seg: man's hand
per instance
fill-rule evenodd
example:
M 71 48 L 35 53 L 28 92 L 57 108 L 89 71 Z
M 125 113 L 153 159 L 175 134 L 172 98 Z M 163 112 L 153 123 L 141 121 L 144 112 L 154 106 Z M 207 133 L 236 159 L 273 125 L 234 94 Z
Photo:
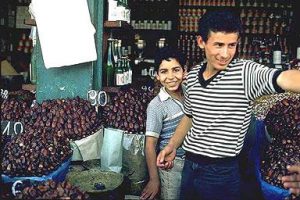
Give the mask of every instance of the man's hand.
M 148 184 L 146 186 L 142 192 L 141 197 L 140 195 L 140 199 L 144 200 L 147 199 L 154 199 L 157 194 L 158 194 L 159 190 L 160 184 L 159 180 L 149 180 Z
M 282 178 L 282 182 L 285 188 L 289 188 L 290 192 L 296 195 L 296 196 L 300 196 L 300 165 L 295 165 L 291 166 L 287 166 L 288 171 L 289 171 L 296 174 L 287 176 L 283 176 Z
M 163 169 L 170 169 L 172 168 L 174 163 L 173 162 L 175 158 L 176 154 L 176 149 L 171 146 L 172 145 L 167 145 L 159 154 L 157 158 L 157 163 L 156 161 L 157 166 Z

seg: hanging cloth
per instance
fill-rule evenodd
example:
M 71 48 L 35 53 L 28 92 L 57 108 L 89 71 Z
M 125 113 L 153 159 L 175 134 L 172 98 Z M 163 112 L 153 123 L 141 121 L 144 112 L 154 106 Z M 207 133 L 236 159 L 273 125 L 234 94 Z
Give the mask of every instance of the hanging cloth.
M 41 46 L 41 49 L 44 62 L 46 68 L 59 67 L 72 65 L 96 60 L 97 58 L 94 35 L 96 30 L 91 22 L 88 6 L 86 0 L 32 0 L 29 7 L 29 11 L 35 19 L 37 26 L 38 34 Z

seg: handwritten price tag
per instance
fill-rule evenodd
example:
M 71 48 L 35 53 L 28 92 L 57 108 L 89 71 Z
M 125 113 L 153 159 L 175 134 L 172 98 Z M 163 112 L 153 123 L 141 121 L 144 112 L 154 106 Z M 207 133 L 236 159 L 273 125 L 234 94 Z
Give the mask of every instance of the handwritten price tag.
M 7 99 L 8 97 L 8 90 L 1 89 L 1 98 L 3 99 Z
M 20 122 L 5 121 L 1 121 L 1 129 L 2 135 L 6 135 L 14 137 L 15 136 L 23 132 L 24 131 L 24 127 L 22 123 Z
M 99 91 L 93 90 L 89 90 L 87 96 L 88 100 L 90 101 L 92 106 L 100 105 L 101 106 L 105 106 L 108 101 L 108 96 L 105 91 Z

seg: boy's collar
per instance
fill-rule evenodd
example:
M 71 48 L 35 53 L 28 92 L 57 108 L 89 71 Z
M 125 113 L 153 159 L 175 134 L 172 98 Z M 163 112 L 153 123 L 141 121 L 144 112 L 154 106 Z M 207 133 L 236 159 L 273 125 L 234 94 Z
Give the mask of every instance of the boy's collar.
M 165 101 L 170 98 L 174 98 L 166 91 L 165 87 L 161 87 L 160 89 L 160 93 L 159 91 L 158 95 L 161 101 Z M 185 87 L 182 85 L 181 85 L 183 93 L 185 91 Z
M 159 94 L 158 95 L 161 101 L 165 101 L 169 98 L 171 98 L 170 94 L 165 90 L 165 87 L 161 87 L 160 90 Z

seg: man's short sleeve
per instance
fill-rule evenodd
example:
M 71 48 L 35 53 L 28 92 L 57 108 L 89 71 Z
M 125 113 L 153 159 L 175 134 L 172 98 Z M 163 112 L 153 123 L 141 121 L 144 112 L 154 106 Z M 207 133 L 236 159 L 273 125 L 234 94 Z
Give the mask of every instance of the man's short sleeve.
M 277 85 L 275 78 L 276 80 L 278 76 L 281 72 L 281 70 L 270 68 L 266 66 L 250 61 L 245 61 L 243 71 L 243 80 L 245 87 L 245 93 L 248 99 L 250 100 L 254 100 L 258 97 L 264 95 L 272 94 L 284 91 Z
M 184 111 L 183 111 L 185 114 L 186 115 L 189 117 L 192 117 L 191 107 L 190 104 L 190 100 L 188 96 L 188 91 L 186 91 L 184 95 L 185 96 L 184 103 Z

